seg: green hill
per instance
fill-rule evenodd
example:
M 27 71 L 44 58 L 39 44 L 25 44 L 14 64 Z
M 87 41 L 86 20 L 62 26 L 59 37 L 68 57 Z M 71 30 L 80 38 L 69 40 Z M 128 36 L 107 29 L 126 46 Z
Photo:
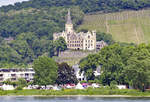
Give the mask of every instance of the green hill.
M 150 43 L 150 10 L 142 10 L 138 11 L 128 11 L 113 13 L 102 14 L 98 14 L 86 15 L 84 18 L 83 24 L 79 26 L 78 30 L 83 29 L 87 29 L 91 30 L 95 29 L 98 31 L 109 33 L 113 35 L 114 40 L 122 42 L 131 42 L 139 44 L 140 43 Z

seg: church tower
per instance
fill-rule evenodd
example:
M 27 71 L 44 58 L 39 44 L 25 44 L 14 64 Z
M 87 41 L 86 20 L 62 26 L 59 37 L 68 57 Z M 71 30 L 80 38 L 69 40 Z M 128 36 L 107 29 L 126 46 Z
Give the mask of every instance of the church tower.
M 65 29 L 66 33 L 73 33 L 74 32 L 73 27 L 73 26 L 70 13 L 70 9 L 68 9 L 67 21 L 65 25 Z

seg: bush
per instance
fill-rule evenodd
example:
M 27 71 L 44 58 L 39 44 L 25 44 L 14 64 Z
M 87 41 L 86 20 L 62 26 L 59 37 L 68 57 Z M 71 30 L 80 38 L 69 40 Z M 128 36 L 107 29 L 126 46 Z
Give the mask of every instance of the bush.
M 86 83 L 88 82 L 84 80 L 79 82 L 82 84 L 82 83 Z
M 23 90 L 23 87 L 19 86 L 15 89 L 18 90 Z
M 110 84 L 110 89 L 117 89 L 117 85 L 116 87 L 117 83 L 116 81 L 112 81 Z

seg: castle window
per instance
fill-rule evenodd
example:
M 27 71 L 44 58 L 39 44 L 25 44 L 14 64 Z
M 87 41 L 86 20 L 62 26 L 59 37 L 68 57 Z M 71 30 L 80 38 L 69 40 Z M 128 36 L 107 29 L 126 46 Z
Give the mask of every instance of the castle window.
M 87 41 L 90 42 L 90 40 Z
M 90 45 L 93 46 L 93 44 Z
M 93 42 L 93 40 L 90 41 Z
M 87 37 L 90 38 L 90 36 Z

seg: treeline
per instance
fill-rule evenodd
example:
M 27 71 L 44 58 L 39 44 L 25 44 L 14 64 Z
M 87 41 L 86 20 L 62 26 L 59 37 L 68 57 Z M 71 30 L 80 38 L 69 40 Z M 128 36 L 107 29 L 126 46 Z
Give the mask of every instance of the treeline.
M 0 12 L 1 13 L 0 18 L 0 25 L 1 23 L 0 30 L 0 36 L 3 37 L 16 37 L 18 34 L 30 32 L 34 32 L 37 37 L 40 38 L 44 37 L 45 36 L 50 40 L 54 39 L 52 37 L 54 32 L 58 32 L 64 30 L 64 27 L 66 19 L 67 12 L 67 8 L 59 7 L 54 7 L 52 8 L 42 8 L 38 9 L 30 8 L 24 9 L 17 11 L 13 10 L 6 13 L 2 12 Z M 78 7 L 74 7 L 71 9 L 73 22 L 75 27 L 82 22 L 83 17 L 83 13 Z
M 84 72 L 85 70 L 85 76 L 86 74 L 88 80 L 97 80 L 102 84 L 104 85 L 119 84 L 129 85 L 136 89 L 139 89 L 144 90 L 144 89 L 149 87 L 150 83 L 150 45 L 141 44 L 139 45 L 117 44 L 113 44 L 102 49 L 99 53 L 91 55 L 81 60 L 80 65 L 81 68 Z M 94 75 L 94 71 L 96 70 L 99 65 L 101 68 L 101 73 L 100 77 L 95 77 Z
M 32 63 L 34 60 L 35 59 L 39 57 L 39 56 L 43 56 L 43 55 L 51 57 L 53 56 L 57 56 L 60 51 L 63 51 L 67 49 L 67 45 L 64 39 L 62 38 L 59 39 L 55 41 L 54 42 L 45 38 L 46 39 L 38 39 L 34 34 L 30 32 L 31 33 L 23 33 L 18 36 L 17 36 L 16 40 L 9 42 L 2 41 L 0 47 L 0 68 L 5 67 L 6 69 L 6 67 L 10 68 L 14 67 L 18 68 L 23 67 L 27 67 L 27 65 Z
M 59 46 L 59 44 L 62 45 L 64 44 L 61 42 L 57 44 L 56 44 L 52 41 L 53 39 L 53 33 L 56 32 L 60 32 L 65 29 L 64 28 L 65 22 L 66 22 L 67 8 L 59 7 L 54 7 L 50 8 L 45 8 L 35 9 L 31 8 L 19 10 L 17 11 L 13 10 L 5 13 L 1 11 L 0 20 L 0 67 L 12 67 L 15 65 L 21 66 L 25 64 L 26 65 L 33 62 L 33 60 L 42 55 L 46 55 L 50 57 L 54 56 L 54 52 L 56 56 L 58 52 L 57 51 L 64 46 Z M 83 18 L 83 12 L 78 9 L 80 8 L 76 7 L 71 8 L 73 22 L 75 27 L 79 24 L 80 24 Z
M 130 9 L 131 10 L 137 10 L 145 8 L 150 7 L 150 0 L 29 0 L 31 1 L 20 3 L 16 3 L 15 6 L 10 5 L 8 6 L 4 6 L 0 8 L 1 11 L 8 12 L 8 11 L 13 9 L 14 10 L 20 10 L 20 9 L 32 7 L 33 8 L 50 7 L 59 7 L 66 6 L 64 7 L 78 6 L 86 13 L 97 12 L 95 11 L 112 12 L 117 11 Z

